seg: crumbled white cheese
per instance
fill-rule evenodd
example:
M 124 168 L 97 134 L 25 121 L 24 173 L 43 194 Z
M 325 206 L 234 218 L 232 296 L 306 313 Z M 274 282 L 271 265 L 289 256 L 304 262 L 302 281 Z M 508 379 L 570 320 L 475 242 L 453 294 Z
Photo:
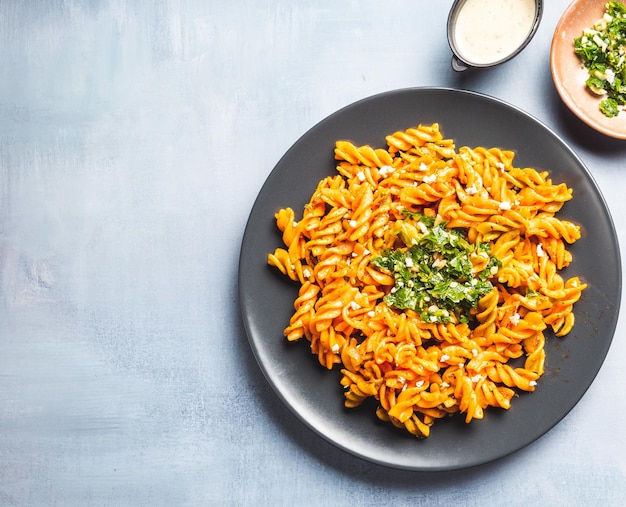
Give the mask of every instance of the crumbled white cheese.
M 440 359 L 441 362 L 447 362 L 450 358 L 450 356 L 445 354 L 443 354 Z
M 429 167 L 423 162 L 422 162 L 419 167 L 419 170 L 422 171 L 428 171 L 429 169 Z
M 437 176 L 434 174 L 430 174 L 432 175 L 428 175 L 423 178 L 423 182 L 426 183 L 430 184 L 433 183 L 437 180 Z
M 473 357 L 477 357 L 478 353 L 478 350 L 476 349 L 472 349 L 471 352 L 473 356 Z
M 502 210 L 510 210 L 511 208 L 511 203 L 507 201 L 502 201 L 499 205 L 499 209 Z
M 593 35 L 592 40 L 603 50 L 601 51 L 606 51 L 607 47 L 608 47 L 607 43 L 605 43 L 597 33 Z
M 337 353 L 340 351 L 340 348 L 338 344 L 334 344 L 332 347 L 332 352 Z
M 387 165 L 383 166 L 382 166 L 379 171 L 381 176 L 386 177 L 393 173 L 395 170 L 396 169 L 391 166 Z
M 433 263 L 433 267 L 440 269 L 446 266 L 447 265 L 447 261 L 445 259 L 441 258 L 437 258 Z
M 538 243 L 536 247 L 537 258 L 538 257 L 543 257 L 544 255 L 544 251 L 541 243 Z
M 421 380 L 417 382 L 416 383 L 415 387 L 419 388 L 423 386 L 425 381 Z
M 529 382 L 529 385 L 533 387 L 537 385 L 537 382 L 533 380 Z
M 305 278 L 310 278 L 312 274 L 310 270 L 308 268 L 304 268 L 306 269 L 303 269 L 302 273 Z
M 405 260 L 405 264 L 407 268 L 410 268 L 414 266 L 414 263 L 412 258 L 411 257 L 407 257 Z
M 355 220 L 350 220 L 349 224 L 351 228 L 356 228 L 357 224 L 357 221 Z
M 353 310 L 358 310 L 362 307 L 355 301 L 352 301 L 350 304 L 350 308 Z
M 367 312 L 367 316 L 371 318 L 373 318 L 375 315 L 375 311 L 371 310 L 372 311 Z
M 475 383 L 479 382 L 482 378 L 483 377 L 479 374 L 472 376 L 471 378 L 472 382 Z
M 364 172 L 362 171 L 361 171 L 357 173 L 357 177 L 361 182 L 365 181 L 366 177 Z
M 521 318 L 519 314 L 518 313 L 514 313 L 516 314 L 511 315 L 509 319 L 511 323 L 513 326 L 517 326 L 518 325 Z
M 607 82 L 612 85 L 615 79 L 615 75 L 614 71 L 610 68 L 607 68 L 605 72 L 605 75 Z
M 475 195 L 478 191 L 478 189 L 473 185 L 471 186 L 466 188 L 466 193 L 469 195 Z

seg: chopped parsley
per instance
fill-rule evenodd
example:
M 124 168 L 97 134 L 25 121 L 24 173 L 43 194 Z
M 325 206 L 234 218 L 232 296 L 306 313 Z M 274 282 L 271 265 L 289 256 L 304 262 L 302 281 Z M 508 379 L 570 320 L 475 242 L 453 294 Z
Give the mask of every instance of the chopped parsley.
M 595 94 L 605 97 L 600 103 L 599 107 L 601 112 L 608 117 L 616 117 L 626 102 L 626 8 L 620 1 L 610 1 L 606 3 L 606 8 L 603 18 L 597 21 L 592 27 L 584 29 L 582 35 L 574 40 L 574 48 L 590 75 L 586 81 L 586 87 Z
M 445 221 L 436 225 L 434 218 L 407 212 L 407 218 L 400 224 L 397 236 L 405 246 L 384 253 L 372 261 L 375 266 L 393 274 L 395 282 L 393 288 L 384 298 L 385 303 L 391 307 L 402 310 L 410 309 L 418 312 L 422 320 L 435 323 L 458 322 L 465 323 L 469 322 L 471 309 L 476 307 L 480 298 L 489 293 L 494 287 L 489 280 L 500 266 L 499 259 L 490 255 L 490 245 L 481 243 L 472 244 L 468 241 L 463 230 L 448 230 Z M 474 264 L 472 260 L 482 256 L 481 265 L 486 262 L 485 266 L 479 273 L 474 273 Z

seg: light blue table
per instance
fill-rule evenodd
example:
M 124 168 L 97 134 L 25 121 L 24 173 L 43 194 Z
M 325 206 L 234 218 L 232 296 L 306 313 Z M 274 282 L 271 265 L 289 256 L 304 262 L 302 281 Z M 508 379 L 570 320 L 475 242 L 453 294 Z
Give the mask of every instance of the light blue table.
M 626 499 L 626 397 L 624 393 L 625 324 L 621 318 L 612 348 L 595 382 L 572 412 L 543 438 L 505 459 L 465 471 L 427 474 L 387 469 L 347 455 L 311 432 L 277 399 L 254 360 L 240 320 L 236 280 L 240 242 L 251 206 L 268 173 L 291 144 L 322 118 L 356 100 L 391 89 L 419 86 L 457 87 L 486 93 L 521 107 L 553 129 L 576 151 L 596 178 L 613 215 L 621 240 L 626 233 L 626 142 L 603 137 L 583 125 L 562 105 L 551 80 L 548 56 L 552 34 L 568 0 L 547 0 L 540 29 L 526 50 L 510 62 L 492 71 L 457 74 L 451 70 L 445 27 L 450 1 L 193 0 L 33 2 L 2 0 L 0 12 L 0 506 L 359 505 L 545 505 L 558 506 L 621 505 Z

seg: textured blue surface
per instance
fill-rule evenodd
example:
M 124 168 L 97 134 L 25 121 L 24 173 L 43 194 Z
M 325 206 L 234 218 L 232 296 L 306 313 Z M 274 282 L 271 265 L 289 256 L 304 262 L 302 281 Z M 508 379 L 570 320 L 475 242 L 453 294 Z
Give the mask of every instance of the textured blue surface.
M 282 404 L 266 382 L 251 353 L 239 316 L 236 281 L 240 241 L 252 203 L 274 164 L 300 135 L 333 111 L 374 93 L 410 86 L 458 87 L 487 93 L 521 107 L 551 127 L 579 154 L 598 182 L 613 215 L 620 240 L 626 235 L 626 142 L 605 138 L 587 128 L 562 106 L 550 77 L 549 52 L 552 33 L 568 0 L 547 1 L 540 28 L 530 45 L 515 59 L 491 71 L 457 74 L 451 70 L 445 27 L 450 1 L 399 1 L 246 0 L 76 1 L 1 1 L 0 12 L 0 506 L 179 505 L 555 505 L 622 505 L 626 499 L 626 398 L 623 387 L 625 325 L 621 318 L 611 350 L 594 384 L 573 411 L 547 435 L 521 451 L 495 463 L 460 472 L 421 474 L 381 468 L 343 453 L 309 431 Z

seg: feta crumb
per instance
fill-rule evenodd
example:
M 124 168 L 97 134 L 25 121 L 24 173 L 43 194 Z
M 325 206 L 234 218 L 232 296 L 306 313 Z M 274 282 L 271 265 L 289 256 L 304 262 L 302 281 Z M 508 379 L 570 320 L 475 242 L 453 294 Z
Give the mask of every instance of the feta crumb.
M 371 310 L 372 311 L 367 312 L 367 316 L 371 318 L 373 318 L 375 315 L 375 311 Z
M 466 193 L 469 195 L 475 195 L 478 191 L 478 189 L 473 185 L 471 186 L 466 188 Z
M 355 301 L 352 301 L 350 304 L 350 308 L 353 310 L 358 310 L 362 307 Z
M 610 68 L 607 68 L 605 72 L 605 76 L 608 83 L 613 84 L 613 83 L 615 79 L 615 75 L 614 71 Z
M 445 259 L 441 258 L 437 258 L 433 263 L 433 267 L 441 269 L 447 265 L 447 261 Z
M 414 263 L 412 258 L 411 257 L 407 257 L 405 260 L 405 264 L 407 268 L 410 268 L 414 266 Z
M 595 42 L 598 46 L 602 48 L 603 51 L 606 51 L 607 47 L 607 44 L 602 40 L 598 34 L 594 34 L 592 38 L 593 42 Z
M 337 353 L 339 352 L 340 348 L 338 344 L 334 344 L 331 349 L 333 351 L 331 352 Z
M 472 382 L 475 383 L 479 382 L 482 378 L 483 377 L 479 374 L 472 376 L 471 378 Z
M 395 170 L 396 169 L 391 166 L 387 165 L 383 166 L 382 166 L 379 171 L 381 176 L 386 177 L 393 173 Z
M 499 209 L 502 210 L 510 210 L 511 208 L 511 203 L 507 201 L 504 201 L 499 204 Z
M 421 381 L 416 382 L 415 387 L 417 387 L 418 388 L 423 386 L 424 385 L 424 381 L 423 380 L 419 380 Z
M 427 165 L 423 162 L 422 162 L 419 167 L 419 170 L 422 171 L 428 171 L 429 169 Z
M 310 278 L 312 274 L 310 270 L 308 268 L 304 268 L 306 269 L 303 269 L 302 273 L 305 278 Z
M 430 184 L 433 183 L 437 180 L 437 176 L 434 174 L 430 174 L 432 175 L 428 175 L 423 178 L 423 182 L 426 183 Z
M 350 220 L 349 224 L 351 228 L 356 228 L 357 224 L 357 221 L 355 220 Z
M 513 326 L 517 326 L 518 325 L 521 318 L 519 314 L 517 313 L 516 313 L 509 317 L 509 319 L 510 321 Z
M 440 359 L 441 362 L 447 362 L 450 358 L 450 356 L 446 354 L 443 354 Z
M 477 357 L 478 353 L 478 350 L 474 349 L 472 349 L 471 352 L 473 356 L 473 357 Z
M 538 243 L 536 247 L 537 258 L 538 257 L 543 257 L 544 255 L 544 251 L 541 243 Z
M 529 382 L 529 385 L 533 387 L 535 387 L 537 384 L 538 383 L 534 380 L 533 380 Z
M 357 177 L 361 182 L 365 181 L 366 177 L 364 172 L 362 171 L 361 171 L 357 173 Z

